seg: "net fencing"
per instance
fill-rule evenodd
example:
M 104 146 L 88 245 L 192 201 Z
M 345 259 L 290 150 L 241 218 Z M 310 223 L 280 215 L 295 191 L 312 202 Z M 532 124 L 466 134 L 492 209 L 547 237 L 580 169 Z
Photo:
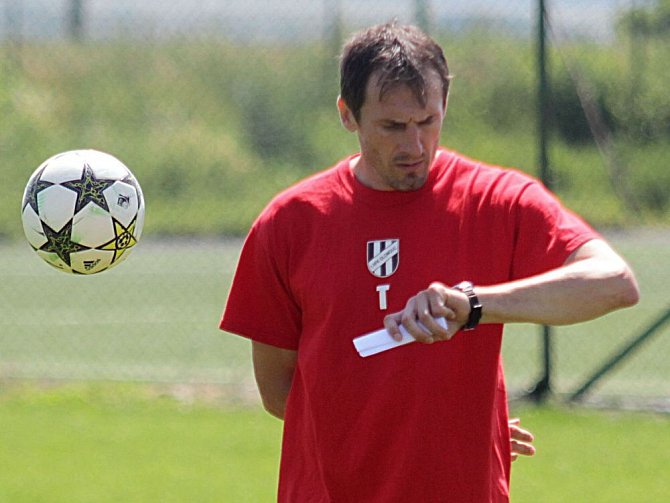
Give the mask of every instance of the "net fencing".
M 275 193 L 301 177 L 324 168 L 357 149 L 356 139 L 341 128 L 334 105 L 338 90 L 337 57 L 343 40 L 356 29 L 395 18 L 420 25 L 443 45 L 454 79 L 442 143 L 471 156 L 538 175 L 538 1 L 320 0 L 210 0 L 200 1 L 4 0 L 0 2 L 0 110 L 0 161 L 5 178 L 0 190 L 0 296 L 4 310 L 0 326 L 0 378 L 125 380 L 217 384 L 242 397 L 254 394 L 247 343 L 216 330 L 243 236 L 255 216 Z M 555 0 L 546 2 L 550 102 L 549 184 L 565 203 L 603 232 L 635 268 L 643 292 L 640 306 L 589 323 L 552 330 L 552 389 L 569 396 L 670 308 L 669 227 L 670 189 L 670 98 L 666 84 L 670 78 L 670 4 L 664 0 Z M 126 263 L 98 277 L 69 277 L 42 264 L 23 241 L 19 212 L 23 188 L 33 170 L 53 153 L 80 148 L 94 148 L 112 153 L 128 165 L 141 183 L 148 207 L 145 237 Z M 670 369 L 664 356 L 670 349 L 668 330 L 663 323 L 609 370 L 587 391 L 590 399 L 669 406 Z M 504 354 L 508 384 L 516 395 L 532 388 L 545 371 L 539 327 L 519 325 L 506 330 Z

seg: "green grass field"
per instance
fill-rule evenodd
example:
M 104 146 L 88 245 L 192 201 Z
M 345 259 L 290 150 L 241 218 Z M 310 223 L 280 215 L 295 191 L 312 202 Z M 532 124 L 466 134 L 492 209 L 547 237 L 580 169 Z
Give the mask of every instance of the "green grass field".
M 23 243 L 0 247 L 0 296 L 4 310 L 0 323 L 0 377 L 22 378 L 136 380 L 180 382 L 215 382 L 235 389 L 251 387 L 247 341 L 221 333 L 217 327 L 241 244 L 240 240 L 216 241 L 148 241 L 141 243 L 127 261 L 111 271 L 92 277 L 70 277 L 47 266 Z M 670 240 L 668 230 L 646 231 L 611 234 L 611 239 L 636 270 L 641 285 L 642 301 L 636 308 L 617 312 L 593 322 L 555 330 L 556 369 L 555 382 L 557 391 L 568 392 L 574 389 L 604 360 L 670 306 L 670 268 L 666 267 Z M 658 334 L 599 387 L 597 391 L 610 394 L 670 396 L 670 368 L 665 360 L 670 344 L 667 331 Z M 504 350 L 508 383 L 515 391 L 530 386 L 539 374 L 538 328 L 530 325 L 512 325 L 507 328 Z
M 205 395 L 193 399 L 178 398 L 173 388 L 132 384 L 63 385 L 53 388 L 30 386 L 3 386 L 0 399 L 0 500 L 14 503 L 199 502 L 270 502 L 274 500 L 282 424 L 257 408 L 240 408 L 213 404 Z M 538 453 L 534 459 L 521 459 L 513 464 L 512 499 L 515 503 L 615 502 L 656 503 L 668 500 L 667 468 L 670 464 L 670 417 L 629 413 L 611 413 L 553 408 L 525 408 L 513 411 L 523 417 L 523 423 L 535 433 Z
M 219 332 L 216 327 L 239 252 L 240 241 L 145 241 L 117 269 L 94 277 L 73 277 L 51 269 L 21 243 L 0 246 L 0 297 L 3 307 L 0 334 L 0 501 L 17 502 L 261 502 L 274 500 L 281 424 L 260 410 L 251 373 L 248 342 Z M 670 416 L 599 411 L 553 407 L 514 409 L 537 435 L 538 457 L 515 463 L 512 486 L 514 502 L 661 502 L 670 498 L 665 471 L 670 462 Z M 611 240 L 636 269 L 643 293 L 639 307 L 613 314 L 595 322 L 555 330 L 555 391 L 568 393 L 603 360 L 669 306 L 668 230 L 645 231 L 611 234 Z M 596 396 L 666 397 L 670 396 L 670 369 L 667 364 L 668 336 L 667 327 L 595 389 Z M 504 354 L 509 387 L 517 392 L 533 383 L 539 372 L 539 349 L 536 326 L 510 326 L 505 339 Z
M 277 458 L 281 432 L 280 424 L 255 409 L 218 408 L 201 404 L 188 404 L 149 393 L 148 388 L 137 385 L 78 385 L 55 389 L 13 388 L 0 394 L 0 501 L 13 503 L 58 502 L 68 503 L 113 502 L 251 502 L 272 501 L 277 470 Z

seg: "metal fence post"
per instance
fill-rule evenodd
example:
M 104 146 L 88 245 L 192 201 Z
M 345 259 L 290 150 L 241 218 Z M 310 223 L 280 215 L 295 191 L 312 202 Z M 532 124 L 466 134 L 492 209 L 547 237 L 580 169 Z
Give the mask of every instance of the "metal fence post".
M 76 41 L 82 40 L 83 36 L 83 20 L 84 0 L 70 0 L 67 20 L 68 30 L 68 34 L 70 38 Z
M 414 5 L 415 3 L 415 19 L 418 26 L 426 33 L 430 33 L 432 28 L 431 24 L 430 1 L 428 0 L 415 0 Z
M 538 76 L 538 141 L 540 178 L 547 188 L 551 189 L 551 175 L 549 165 L 548 147 L 550 122 L 550 96 L 549 77 L 547 68 L 548 58 L 546 47 L 547 37 L 546 31 L 548 15 L 545 0 L 538 0 L 537 40 Z M 551 390 L 552 353 L 551 346 L 551 326 L 542 326 L 542 344 L 543 374 L 530 392 L 530 397 L 538 402 L 545 399 Z
M 646 341 L 659 332 L 664 325 L 670 321 L 670 308 L 668 308 L 660 317 L 653 322 L 639 335 L 629 342 L 598 369 L 571 395 L 569 401 L 574 402 L 580 400 L 584 394 L 585 394 L 608 373 L 625 360 Z

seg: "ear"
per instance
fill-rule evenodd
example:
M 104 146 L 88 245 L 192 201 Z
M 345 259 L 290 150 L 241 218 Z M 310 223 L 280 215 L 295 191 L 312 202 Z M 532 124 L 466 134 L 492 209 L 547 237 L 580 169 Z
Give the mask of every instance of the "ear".
M 337 106 L 339 113 L 341 122 L 344 127 L 350 132 L 354 132 L 358 129 L 358 125 L 354 117 L 353 113 L 348 106 L 341 96 L 338 96 L 337 102 Z
M 448 107 L 448 97 L 449 96 L 445 97 L 443 104 L 443 120 L 446 115 Z

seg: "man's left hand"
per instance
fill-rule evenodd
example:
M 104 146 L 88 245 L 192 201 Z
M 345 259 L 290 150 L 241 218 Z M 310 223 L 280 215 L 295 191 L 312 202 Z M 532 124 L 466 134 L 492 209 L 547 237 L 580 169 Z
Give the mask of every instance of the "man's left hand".
M 514 461 L 520 456 L 532 456 L 535 454 L 536 450 L 532 443 L 534 440 L 534 436 L 528 431 L 520 427 L 520 418 L 514 418 L 509 420 L 510 441 L 511 453 L 511 460 Z

